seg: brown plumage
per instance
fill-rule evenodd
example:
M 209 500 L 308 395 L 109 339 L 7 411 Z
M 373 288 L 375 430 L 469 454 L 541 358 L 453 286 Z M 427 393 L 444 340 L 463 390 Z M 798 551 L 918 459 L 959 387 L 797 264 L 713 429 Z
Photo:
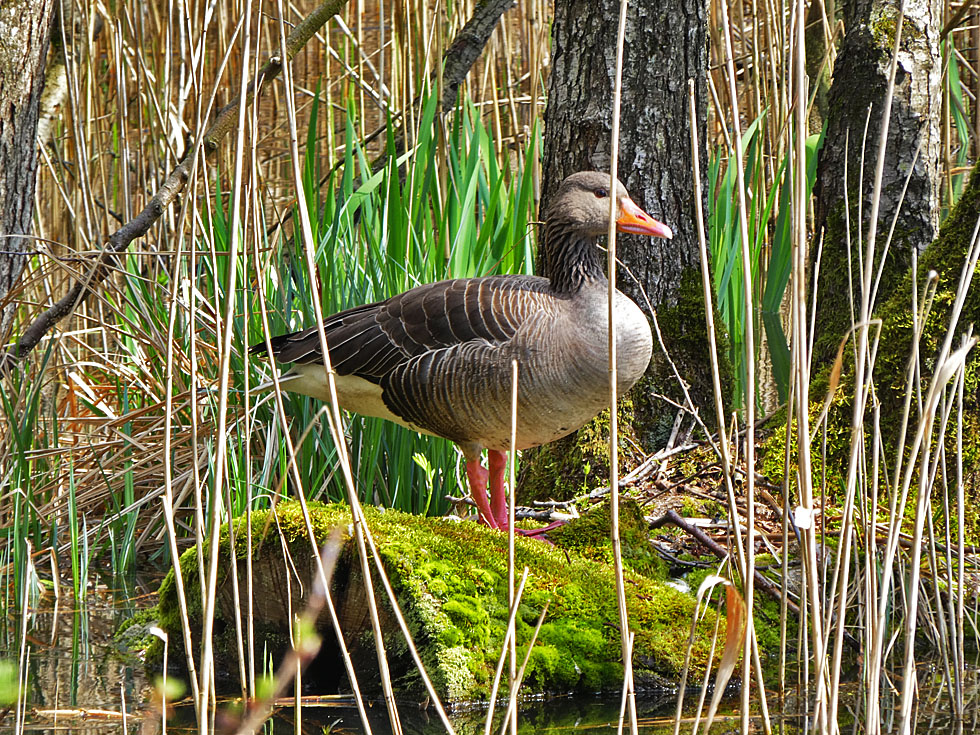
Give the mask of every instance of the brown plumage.
M 577 430 L 608 404 L 607 282 L 595 240 L 607 232 L 609 175 L 583 171 L 564 180 L 544 218 L 542 245 L 551 279 L 520 274 L 449 280 L 420 286 L 380 302 L 348 309 L 325 319 L 324 326 L 341 406 L 354 412 L 389 419 L 415 430 L 455 441 L 464 453 L 471 494 L 485 523 L 493 527 L 508 527 L 503 475 L 511 432 L 512 359 L 519 364 L 517 449 L 545 444 Z M 329 397 L 318 329 L 314 327 L 270 339 L 275 360 L 294 365 L 282 378 L 282 388 L 328 401 Z M 616 295 L 618 390 L 627 391 L 645 371 L 651 357 L 652 341 L 649 325 L 639 308 L 622 293 Z M 619 184 L 617 230 L 670 238 L 670 229 L 646 215 Z M 480 465 L 481 449 L 488 449 L 490 473 Z M 251 353 L 266 353 L 266 342 L 252 346 Z M 489 474 L 490 503 L 486 493 Z

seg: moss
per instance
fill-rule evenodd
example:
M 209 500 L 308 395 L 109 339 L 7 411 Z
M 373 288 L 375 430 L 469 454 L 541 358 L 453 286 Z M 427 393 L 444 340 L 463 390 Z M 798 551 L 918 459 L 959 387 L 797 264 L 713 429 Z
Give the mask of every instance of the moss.
M 724 516 L 727 511 L 727 507 L 725 504 L 715 500 L 704 500 L 700 503 L 704 517 L 715 518 L 719 518 Z
M 785 447 L 786 439 L 785 422 L 787 418 L 785 408 L 781 408 L 773 418 L 773 422 L 777 427 L 775 431 L 769 432 L 761 437 L 757 436 L 759 443 L 757 450 L 757 464 L 760 474 L 770 482 L 774 484 L 782 483 L 785 473 Z M 791 437 L 791 456 L 795 456 L 797 435 L 796 430 L 796 423 L 795 418 L 792 422 Z
M 150 628 L 157 625 L 158 610 L 154 607 L 136 610 L 132 616 L 122 621 L 114 635 L 114 639 L 125 652 L 146 662 L 149 651 L 154 650 L 153 655 L 158 658 L 162 657 L 162 646 L 159 651 L 155 650 L 155 644 L 162 644 L 157 636 L 150 632 Z
M 832 419 L 820 433 L 816 443 L 811 446 L 810 467 L 814 484 L 827 487 L 832 494 L 845 487 L 846 469 L 850 451 L 850 424 L 851 396 L 845 392 L 837 391 L 831 404 L 829 415 Z M 759 471 L 771 483 L 780 485 L 785 481 L 786 438 L 784 410 L 781 421 L 773 421 L 777 428 L 762 438 L 757 449 Z M 798 459 L 798 442 L 797 423 L 793 418 L 790 437 L 790 468 L 796 467 Z M 823 406 L 819 401 L 810 405 L 809 420 L 811 431 L 818 425 Z M 792 472 L 789 485 L 791 497 L 796 496 L 796 475 Z M 848 416 L 846 422 L 840 420 L 844 415 Z M 823 399 L 820 394 L 814 398 Z
M 871 6 L 871 13 L 868 25 L 869 32 L 877 47 L 884 53 L 890 54 L 894 48 L 898 16 L 898 6 L 885 3 L 876 3 Z M 920 42 L 924 35 L 923 30 L 918 28 L 909 17 L 905 15 L 902 27 L 902 48 L 906 49 L 912 44 Z
M 443 604 L 442 610 L 449 618 L 453 625 L 452 629 L 455 638 L 459 638 L 463 642 L 483 646 L 488 645 L 490 638 L 490 616 L 478 597 L 467 595 L 455 595 Z
M 682 500 L 681 507 L 679 513 L 682 517 L 689 518 L 698 516 L 700 509 L 699 505 L 695 499 L 690 497 L 684 497 Z
M 561 667 L 566 666 L 570 663 L 561 656 L 560 652 L 554 646 L 543 643 L 534 647 L 531 652 L 526 671 L 526 677 L 528 681 L 535 681 L 540 679 L 566 682 L 566 689 L 572 688 L 574 667 L 562 672 Z
M 486 698 L 508 622 L 506 536 L 480 525 L 364 509 L 383 564 L 389 576 L 427 670 L 441 694 L 452 700 Z M 538 691 L 617 691 L 621 684 L 620 639 L 612 568 L 572 548 L 562 549 L 536 540 L 518 538 L 516 567 L 531 569 L 517 620 L 518 647 L 525 646 L 546 603 L 549 616 L 533 653 L 528 682 Z M 627 599 L 636 640 L 638 671 L 671 679 L 679 675 L 693 611 L 694 598 L 627 570 Z M 277 506 L 274 525 L 271 513 L 253 513 L 254 564 L 273 563 L 281 549 L 274 528 L 281 528 L 295 565 L 311 557 L 298 504 L 284 503 Z M 386 636 L 392 672 L 403 694 L 420 690 L 418 679 L 399 635 Z M 345 542 L 333 581 L 335 601 L 340 609 L 359 574 L 353 542 Z M 349 527 L 346 507 L 310 505 L 319 544 L 334 526 Z M 172 577 L 161 588 L 161 626 L 175 639 L 180 636 Z M 714 628 L 714 615 L 710 612 L 701 626 L 702 635 L 695 647 L 695 662 L 703 667 L 708 651 L 706 635 Z M 368 662 L 374 655 L 369 633 L 358 634 L 353 654 Z M 197 560 L 193 552 L 180 561 L 191 597 L 196 595 L 197 572 L 186 566 L 186 559 Z M 216 644 L 234 652 L 233 641 L 216 627 Z M 257 620 L 260 641 L 275 633 L 276 626 Z M 245 552 L 243 521 L 238 520 L 238 556 Z M 645 527 L 638 507 L 623 514 Z M 276 644 L 288 634 L 288 625 L 281 624 Z M 327 625 L 319 631 L 329 640 L 333 638 Z M 598 533 L 599 523 L 583 537 Z
M 594 629 L 578 625 L 573 621 L 565 623 L 548 623 L 542 626 L 540 633 L 541 648 L 544 649 L 542 667 L 528 672 L 536 680 L 554 679 L 560 690 L 571 690 L 580 688 L 587 691 L 594 691 L 607 688 L 607 681 L 622 680 L 623 670 L 622 664 L 617 660 L 619 653 L 619 644 L 609 640 Z M 596 656 L 597 651 L 604 652 L 601 657 Z
M 470 650 L 461 646 L 447 647 L 440 649 L 435 658 L 437 670 L 444 672 L 442 683 L 446 690 L 454 692 L 469 692 L 481 689 L 479 683 L 474 675 L 470 661 L 472 655 Z
M 707 577 L 717 573 L 717 570 L 713 564 L 712 566 L 701 567 L 692 569 L 684 575 L 684 581 L 696 592 Z
M 556 545 L 589 559 L 611 564 L 614 559 L 610 537 L 611 517 L 611 505 L 607 502 L 592 509 L 586 514 L 549 533 L 549 537 Z M 624 498 L 620 505 L 620 540 L 624 567 L 636 573 L 655 579 L 664 580 L 667 575 L 667 565 L 654 551 L 650 543 L 647 523 L 642 510 L 635 501 Z
M 658 324 L 671 359 L 686 383 L 691 397 L 702 416 L 714 416 L 712 364 L 706 332 L 705 304 L 700 269 L 691 267 L 682 273 L 676 294 L 676 303 L 662 306 L 657 309 Z M 661 417 L 662 434 L 659 442 L 648 446 L 664 446 L 674 421 L 675 409 L 664 410 L 664 402 L 654 398 L 655 392 L 663 393 L 683 405 L 684 397 L 677 383 L 677 379 L 661 348 L 655 343 L 653 361 L 648 376 L 651 390 L 642 393 L 647 404 L 640 407 L 640 411 L 648 411 Z M 733 388 L 733 371 L 729 358 L 729 336 L 722 331 L 723 322 L 716 312 L 715 319 L 718 368 L 722 385 L 722 398 L 726 405 L 730 405 Z
M 875 5 L 869 24 L 869 31 L 877 46 L 883 49 L 894 48 L 894 42 L 898 13 L 897 8 L 883 4 Z
M 980 179 L 976 168 L 955 207 L 943 224 L 938 239 L 923 253 L 919 264 L 916 294 L 925 292 L 927 274 L 933 270 L 936 275 L 936 290 L 931 309 L 923 326 L 918 351 L 924 392 L 935 366 L 936 358 L 945 337 L 961 274 L 980 209 Z M 909 302 L 913 287 L 911 271 L 905 271 L 891 286 L 881 290 L 886 294 L 875 314 L 882 320 L 874 375 L 885 457 L 895 458 L 906 389 L 908 360 L 912 350 L 914 327 Z M 963 505 L 965 529 L 971 544 L 980 539 L 980 465 L 980 363 L 975 349 L 967 359 L 964 383 L 963 459 L 966 501 Z M 843 488 L 845 467 L 849 457 L 854 370 L 851 349 L 844 350 L 842 379 L 828 415 L 827 472 L 830 488 Z M 957 330 L 961 334 L 967 324 L 980 322 L 980 289 L 970 288 L 967 292 Z M 781 439 L 774 433 L 764 451 L 766 474 L 771 478 L 782 477 L 773 470 L 782 466 Z M 815 401 L 823 400 L 830 366 L 825 366 L 812 395 Z M 914 493 L 918 481 L 912 481 L 913 493 L 904 510 L 911 521 L 915 506 Z M 904 463 L 909 461 L 910 431 L 906 438 Z M 865 438 L 870 444 L 872 427 L 868 421 Z M 934 501 L 940 513 L 941 494 L 936 492 Z M 947 441 L 955 438 L 955 429 L 947 430 Z M 938 421 L 933 439 L 940 440 Z M 810 417 L 816 416 L 819 407 L 815 406 Z M 949 520 L 955 530 L 956 518 Z

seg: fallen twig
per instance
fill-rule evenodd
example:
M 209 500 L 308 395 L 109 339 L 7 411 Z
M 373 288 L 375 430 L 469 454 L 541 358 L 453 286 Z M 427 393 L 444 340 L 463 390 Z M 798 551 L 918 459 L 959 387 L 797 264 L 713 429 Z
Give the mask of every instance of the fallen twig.
M 690 523 L 673 510 L 668 510 L 662 517 L 650 520 L 650 528 L 660 528 L 669 523 L 681 528 L 693 538 L 712 552 L 718 559 L 727 559 L 730 555 L 727 550 L 711 538 L 701 529 Z M 782 593 L 768 578 L 761 574 L 759 570 L 755 570 L 753 577 L 756 585 L 764 592 L 777 601 L 782 601 Z M 844 640 L 855 650 L 860 650 L 861 646 L 858 640 L 845 631 Z M 786 603 L 789 610 L 795 615 L 800 616 L 799 606 L 791 600 L 786 599 Z

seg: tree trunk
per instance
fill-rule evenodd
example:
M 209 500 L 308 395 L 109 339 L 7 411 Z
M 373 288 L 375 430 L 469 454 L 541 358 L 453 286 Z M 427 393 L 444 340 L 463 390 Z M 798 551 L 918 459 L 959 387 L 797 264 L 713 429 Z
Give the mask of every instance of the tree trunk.
M 937 355 L 948 333 L 961 275 L 968 260 L 980 214 L 980 163 L 974 165 L 968 185 L 944 222 L 935 241 L 924 252 L 917 266 L 915 287 L 920 297 L 926 290 L 930 272 L 935 272 L 935 295 L 926 319 L 919 326 L 922 332 L 918 350 L 916 382 L 921 382 L 921 389 L 908 387 L 908 366 L 915 336 L 910 311 L 913 272 L 909 270 L 896 279 L 896 285 L 880 299 L 881 330 L 872 377 L 874 383 L 883 458 L 895 458 L 905 407 L 906 390 L 912 390 L 922 396 L 933 378 Z M 968 544 L 980 539 L 980 350 L 974 348 L 968 356 L 963 393 L 963 428 L 957 428 L 958 408 L 954 408 L 946 431 L 933 436 L 932 456 L 941 458 L 936 483 L 961 474 L 956 464 L 961 456 L 964 499 L 963 511 Z M 827 445 L 820 466 L 828 487 L 842 487 L 846 481 L 854 387 L 853 353 L 849 345 L 843 352 L 844 362 L 841 380 L 828 413 Z M 771 426 L 768 432 L 770 439 L 761 447 L 759 464 L 771 482 L 782 483 L 785 426 Z M 980 324 L 980 290 L 976 273 L 966 287 L 967 291 L 955 329 L 952 349 L 958 348 L 970 325 Z M 905 434 L 906 452 L 912 443 L 921 411 L 913 397 L 909 431 Z M 827 393 L 827 373 L 817 376 L 810 394 L 820 399 Z M 932 493 L 938 518 L 942 513 L 942 494 L 937 486 Z M 872 430 L 867 422 L 864 427 L 869 441 Z M 957 448 L 958 438 L 962 437 L 962 455 Z
M 20 236 L 30 234 L 37 163 L 36 135 L 39 109 L 52 21 L 53 0 L 15 0 L 0 4 L 0 26 L 3 30 L 0 46 L 0 240 L 0 340 L 6 339 L 13 313 L 12 306 L 4 301 L 17 283 L 26 263 L 26 251 L 30 249 L 30 240 Z
M 698 106 L 698 133 L 703 142 L 706 129 L 707 91 L 706 2 L 683 3 L 675 1 L 655 4 L 631 3 L 626 23 L 620 131 L 619 176 L 636 202 L 675 230 L 672 241 L 624 235 L 618 239 L 619 257 L 635 274 L 654 307 L 676 301 L 682 271 L 699 264 L 697 230 L 692 224 L 694 192 L 691 160 L 687 81 L 693 78 Z M 565 176 L 582 169 L 609 170 L 615 55 L 619 0 L 556 0 L 548 104 L 545 114 L 542 202 L 546 202 Z M 638 286 L 624 272 L 617 287 L 640 304 L 644 303 Z M 702 172 L 707 169 L 706 151 L 699 151 Z
M 667 346 L 685 378 L 690 380 L 686 367 L 693 367 L 693 394 L 710 396 L 710 375 L 703 367 L 706 361 L 697 232 L 692 219 L 695 212 L 687 80 L 694 79 L 700 141 L 705 139 L 707 99 L 707 2 L 669 2 L 630 4 L 625 32 L 618 176 L 638 204 L 674 230 L 673 241 L 629 236 L 618 237 L 618 257 L 626 267 L 619 270 L 617 287 L 646 310 L 648 302 L 664 320 L 680 325 L 681 333 L 667 336 Z M 548 104 L 545 114 L 542 207 L 565 176 L 582 169 L 609 170 L 612 109 L 619 2 L 615 0 L 556 0 Z M 579 485 L 589 469 L 602 474 L 607 450 L 600 419 L 574 436 L 526 456 L 523 480 L 529 495 L 555 494 L 555 485 Z M 667 439 L 676 411 L 649 397 L 654 393 L 681 394 L 657 345 L 651 371 L 620 412 L 625 431 L 633 434 L 645 451 Z M 702 319 L 673 318 L 665 311 L 675 307 L 700 314 Z M 702 171 L 706 171 L 706 151 L 698 151 Z
M 831 358 L 851 324 L 851 292 L 855 319 L 859 311 L 861 287 L 859 268 L 867 237 L 885 98 L 897 23 L 897 8 L 888 0 L 852 0 L 844 5 L 846 34 L 835 66 L 825 140 L 820 156 L 815 190 L 817 234 L 822 232 L 823 252 L 817 285 L 816 360 Z M 937 0 L 907 0 L 886 148 L 873 268 L 882 268 L 879 295 L 889 295 L 910 265 L 913 251 L 920 252 L 934 240 L 938 226 L 939 158 L 941 107 L 941 72 L 938 31 L 941 26 L 941 11 Z M 896 228 L 883 267 L 880 262 L 893 220 Z

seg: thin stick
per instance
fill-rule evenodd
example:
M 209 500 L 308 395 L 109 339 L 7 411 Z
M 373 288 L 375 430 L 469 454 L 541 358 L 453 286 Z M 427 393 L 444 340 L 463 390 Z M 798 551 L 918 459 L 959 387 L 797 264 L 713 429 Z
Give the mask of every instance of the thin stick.
M 728 500 L 731 508 L 736 508 L 733 480 L 733 463 L 726 425 L 724 401 L 720 376 L 712 295 L 712 287 L 701 193 L 701 183 L 699 159 L 697 153 L 699 149 L 696 120 L 696 105 L 693 79 L 688 79 L 689 108 L 692 154 L 693 177 L 695 196 L 695 212 L 699 243 L 706 325 L 712 374 L 713 394 L 715 406 L 719 449 Z M 740 568 L 745 567 L 744 552 L 740 526 L 736 522 L 733 526 L 736 536 L 736 547 Z
M 516 499 L 515 495 L 516 481 L 515 467 L 516 463 L 518 393 L 518 363 L 515 358 L 512 362 L 512 393 L 509 480 L 508 525 L 508 602 L 513 610 L 515 603 L 515 515 Z M 517 735 L 517 707 L 515 706 L 517 694 L 517 678 L 516 629 L 512 627 L 507 631 L 510 638 L 510 704 L 508 710 L 511 733 Z M 510 626 L 515 624 L 512 616 Z
M 608 336 L 610 403 L 610 468 L 611 542 L 613 548 L 622 655 L 624 667 L 630 666 L 629 624 L 626 603 L 619 521 L 617 378 L 615 305 L 618 292 L 616 288 L 616 229 L 618 189 L 618 151 L 625 28 L 628 0 L 621 0 L 617 38 L 617 48 L 612 118 L 612 134 L 610 150 L 610 212 L 608 230 Z M 634 695 L 631 676 L 627 676 L 627 699 L 629 703 L 631 735 L 637 735 L 638 728 Z
M 741 571 L 745 593 L 746 613 L 746 627 L 741 715 L 742 733 L 748 733 L 751 671 L 751 650 L 754 637 L 753 614 L 754 557 L 753 548 L 754 522 L 755 390 L 755 352 L 752 262 L 748 238 L 747 205 L 741 144 L 741 127 L 738 103 L 730 26 L 726 2 L 720 2 L 723 32 L 725 63 L 733 121 L 734 144 L 744 290 L 743 290 L 745 321 L 745 412 L 746 514 L 747 538 L 744 559 L 745 563 Z
M 862 299 L 860 309 L 854 382 L 855 390 L 852 413 L 852 429 L 851 448 L 846 485 L 845 508 L 855 492 L 858 458 L 864 411 L 868 392 L 865 388 L 866 360 L 868 337 L 867 326 L 872 306 L 870 299 L 878 214 L 891 109 L 894 93 L 905 8 L 905 1 L 899 2 L 893 50 L 882 116 L 877 158 L 872 194 L 868 233 L 866 241 L 866 269 L 862 276 Z M 879 664 L 883 641 L 883 629 L 876 636 L 872 646 L 871 665 L 876 668 Z M 879 618 L 881 618 L 881 607 L 887 596 L 891 567 L 889 556 L 886 552 L 882 597 L 879 601 Z M 878 702 L 879 676 L 871 676 L 869 682 L 868 702 Z M 880 712 L 876 706 L 870 713 L 869 732 L 878 732 Z M 836 695 L 831 703 L 830 719 L 836 715 Z M 838 631 L 835 643 L 835 653 L 840 647 Z M 946 352 L 940 357 L 945 360 Z
M 212 633 L 217 600 L 217 576 L 220 551 L 219 536 L 221 527 L 222 499 L 229 519 L 232 513 L 230 489 L 225 486 L 225 476 L 228 438 L 227 421 L 230 364 L 237 286 L 237 265 L 240 242 L 241 185 L 234 185 L 233 193 L 228 260 L 232 265 L 228 270 L 219 361 L 218 409 L 214 466 L 214 481 L 211 501 L 208 559 L 206 586 L 201 590 L 204 601 L 204 617 L 202 625 L 200 700 L 197 713 L 200 733 L 206 733 L 209 729 L 212 670 L 214 663 L 212 643 Z M 241 617 L 237 602 L 240 598 L 238 587 L 234 524 L 228 522 L 229 550 L 232 561 L 232 584 L 236 603 L 235 614 L 237 644 L 241 646 Z M 244 138 L 245 106 L 238 106 L 233 181 L 241 184 Z M 244 57 L 248 57 L 250 46 L 249 24 L 245 23 Z M 245 687 L 243 662 L 241 654 L 239 660 L 243 691 Z M 250 3 L 246 2 L 245 18 L 249 17 Z
M 624 718 L 625 719 L 627 703 L 629 699 L 629 694 L 632 689 L 632 684 L 630 675 L 632 667 L 632 651 L 635 635 L 631 630 L 628 637 L 628 650 L 629 654 L 627 658 L 629 665 L 625 668 L 621 699 L 620 712 L 617 725 L 617 735 L 622 735 Z
M 489 699 L 489 704 L 485 726 L 484 735 L 490 735 L 496 699 L 505 660 L 506 662 L 511 633 L 516 630 L 515 620 L 520 601 L 529 572 L 529 568 L 525 566 L 515 597 L 515 602 L 511 606 L 506 635 L 496 670 Z

